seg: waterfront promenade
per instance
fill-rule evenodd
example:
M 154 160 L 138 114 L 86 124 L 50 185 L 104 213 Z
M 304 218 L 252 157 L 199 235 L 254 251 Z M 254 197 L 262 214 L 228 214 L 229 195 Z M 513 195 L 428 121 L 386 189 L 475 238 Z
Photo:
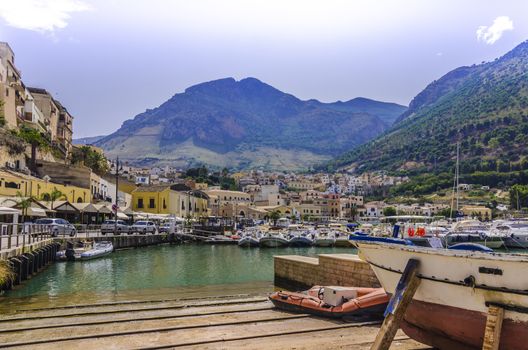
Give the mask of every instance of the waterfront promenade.
M 11 313 L 0 316 L 0 348 L 41 349 L 56 347 L 71 349 L 124 349 L 137 348 L 150 349 L 173 348 L 196 349 L 283 349 L 287 348 L 304 349 L 337 349 L 342 348 L 369 349 L 381 324 L 377 321 L 353 323 L 324 319 L 305 314 L 294 314 L 276 310 L 263 294 L 180 299 L 126 300 L 117 302 L 79 305 L 68 304 L 65 299 L 63 305 L 50 308 L 28 309 L 21 306 Z M 399 331 L 391 349 L 424 349 L 423 345 L 415 342 Z

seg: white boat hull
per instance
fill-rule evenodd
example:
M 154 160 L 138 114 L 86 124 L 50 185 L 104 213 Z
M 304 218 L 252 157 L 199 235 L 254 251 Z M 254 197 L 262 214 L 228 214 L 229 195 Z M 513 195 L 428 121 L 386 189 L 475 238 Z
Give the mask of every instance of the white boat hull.
M 264 237 L 259 240 L 260 247 L 265 247 L 272 247 L 270 248 L 287 246 L 289 241 L 284 238 L 278 237 Z
M 335 238 L 316 238 L 314 242 L 315 246 L 324 247 L 330 247 L 334 245 L 336 241 Z
M 405 317 L 406 325 L 402 328 L 411 336 L 418 340 L 440 348 L 462 349 L 464 345 L 475 347 L 481 346 L 484 330 L 481 326 L 485 321 L 489 303 L 522 308 L 528 307 L 528 275 L 519 271 L 528 271 L 528 257 L 515 256 L 503 259 L 498 254 L 423 248 L 382 244 L 358 243 L 361 258 L 370 264 L 383 287 L 388 293 L 393 293 L 409 259 L 416 259 L 420 261 L 419 274 L 421 282 Z M 502 339 L 510 338 L 505 341 L 501 340 L 501 349 L 528 349 L 528 314 L 506 309 Z M 514 334 L 508 337 L 503 334 L 518 333 L 519 329 L 524 330 L 523 334 Z M 442 339 L 448 343 L 442 345 Z

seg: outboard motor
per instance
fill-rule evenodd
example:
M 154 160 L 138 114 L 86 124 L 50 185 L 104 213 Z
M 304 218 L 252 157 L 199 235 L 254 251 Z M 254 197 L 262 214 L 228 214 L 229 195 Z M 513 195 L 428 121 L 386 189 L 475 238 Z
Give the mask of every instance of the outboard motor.
M 393 228 L 393 230 L 392 237 L 394 238 L 398 238 L 400 230 L 400 226 L 397 224 L 395 224 Z

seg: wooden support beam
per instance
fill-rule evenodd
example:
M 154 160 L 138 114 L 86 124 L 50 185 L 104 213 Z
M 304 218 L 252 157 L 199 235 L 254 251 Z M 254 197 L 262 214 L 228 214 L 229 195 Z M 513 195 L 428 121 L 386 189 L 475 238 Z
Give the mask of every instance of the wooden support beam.
M 490 305 L 488 309 L 487 319 L 485 329 L 483 344 L 482 349 L 485 350 L 499 350 L 500 338 L 501 332 L 504 315 L 504 310 L 502 307 L 494 305 Z
M 405 269 L 400 279 L 396 289 L 390 301 L 385 312 L 385 318 L 381 327 L 371 348 L 371 350 L 388 350 L 391 344 L 408 307 L 421 281 L 419 277 L 417 276 L 419 264 L 419 260 L 414 259 L 410 259 L 407 264 Z

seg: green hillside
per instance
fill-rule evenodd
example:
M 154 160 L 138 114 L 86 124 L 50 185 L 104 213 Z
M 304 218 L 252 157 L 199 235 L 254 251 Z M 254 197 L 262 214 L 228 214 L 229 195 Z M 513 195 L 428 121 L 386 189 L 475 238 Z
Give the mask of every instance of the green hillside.
M 448 172 L 452 171 L 456 157 L 456 143 L 461 142 L 461 173 L 473 180 L 493 174 L 500 177 L 499 173 L 510 173 L 505 181 L 516 181 L 515 173 L 528 169 L 528 76 L 528 42 L 524 42 L 502 57 L 488 63 L 458 68 L 432 83 L 413 99 L 408 110 L 399 119 L 391 129 L 381 136 L 342 155 L 326 165 L 327 169 L 352 168 L 359 172 L 383 169 L 400 173 L 407 173 L 412 175 Z

